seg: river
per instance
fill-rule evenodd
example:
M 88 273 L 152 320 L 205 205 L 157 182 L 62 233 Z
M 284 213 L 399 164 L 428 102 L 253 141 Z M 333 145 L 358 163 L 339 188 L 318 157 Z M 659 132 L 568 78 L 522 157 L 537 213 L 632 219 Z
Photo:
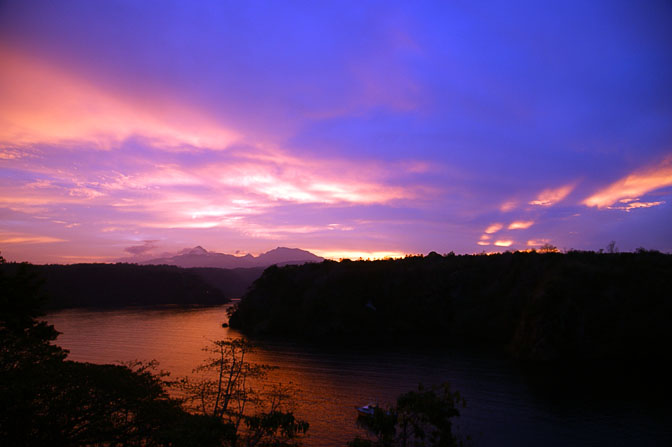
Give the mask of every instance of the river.
M 311 424 L 305 444 L 309 446 L 341 446 L 363 432 L 357 428 L 355 406 L 371 402 L 392 403 L 398 394 L 415 388 L 419 382 L 428 385 L 449 381 L 468 402 L 458 422 L 460 431 L 471 436 L 476 446 L 639 446 L 672 445 L 672 413 L 670 406 L 625 398 L 597 398 L 589 392 L 557 393 L 539 386 L 506 358 L 490 354 L 420 347 L 394 349 L 350 348 L 333 346 L 321 347 L 303 343 L 267 340 L 256 356 L 256 361 L 280 367 L 267 380 L 285 383 L 291 381 L 299 388 L 296 413 Z M 226 319 L 226 306 L 202 308 L 130 308 L 111 310 L 72 309 L 48 314 L 45 318 L 62 333 L 57 342 L 70 351 L 69 359 L 97 363 L 110 363 L 133 360 L 158 360 L 161 369 L 169 371 L 173 377 L 188 375 L 204 358 L 203 347 L 213 340 L 240 337 L 235 330 L 220 326 Z

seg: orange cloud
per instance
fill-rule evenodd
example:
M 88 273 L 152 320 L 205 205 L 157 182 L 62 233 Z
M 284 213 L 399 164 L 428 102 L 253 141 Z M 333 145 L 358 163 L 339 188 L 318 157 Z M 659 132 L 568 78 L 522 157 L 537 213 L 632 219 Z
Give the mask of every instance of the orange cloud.
M 665 203 L 665 201 L 645 202 L 641 202 L 632 200 L 631 202 L 630 200 L 623 205 L 609 206 L 608 209 L 623 210 L 628 212 L 634 209 L 643 208 L 648 208 L 661 205 Z M 619 201 L 620 204 L 624 201 Z
M 543 206 L 551 206 L 565 199 L 571 192 L 574 188 L 574 184 L 570 184 L 558 188 L 552 189 L 548 189 L 544 190 L 539 194 L 535 200 L 529 202 L 530 205 Z
M 630 204 L 635 203 L 637 198 L 657 189 L 672 186 L 672 155 L 657 165 L 645 168 L 635 172 L 599 191 L 586 199 L 582 203 L 587 206 L 602 208 L 606 208 L 618 202 Z M 647 207 L 659 205 L 665 202 L 637 202 L 641 206 L 626 206 L 621 208 L 617 207 L 616 209 L 624 209 L 627 211 L 639 207 Z
M 534 223 L 534 221 L 513 221 L 508 227 L 509 230 L 522 229 L 526 229 L 531 227 Z
M 0 234 L 0 243 L 5 244 L 37 244 L 46 243 L 63 242 L 66 240 L 47 236 L 31 235 L 27 234 L 11 233 L 6 233 L 4 234 Z
M 497 232 L 503 228 L 503 225 L 500 223 L 494 223 L 487 227 L 484 232 L 487 234 L 492 234 Z
M 515 201 L 506 201 L 508 202 L 504 202 L 500 207 L 500 211 L 504 212 L 508 212 L 512 210 L 517 206 L 517 202 Z
M 496 241 L 495 241 L 494 245 L 502 247 L 508 247 L 512 245 L 514 241 L 510 240 L 498 240 Z

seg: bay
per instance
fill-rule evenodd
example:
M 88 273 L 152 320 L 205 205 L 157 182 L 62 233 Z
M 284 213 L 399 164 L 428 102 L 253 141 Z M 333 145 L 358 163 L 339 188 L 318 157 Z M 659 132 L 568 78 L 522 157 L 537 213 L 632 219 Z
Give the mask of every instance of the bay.
M 672 445 L 672 419 L 669 405 L 651 404 L 645 399 L 621 398 L 616 389 L 613 397 L 605 398 L 582 392 L 556 392 L 532 380 L 513 362 L 491 353 L 412 346 L 393 348 L 318 346 L 293 341 L 265 340 L 253 361 L 278 366 L 266 379 L 271 382 L 293 383 L 298 389 L 296 413 L 311 424 L 305 444 L 309 446 L 343 446 L 357 435 L 365 434 L 356 425 L 355 406 L 373 402 L 384 404 L 393 403 L 397 395 L 417 387 L 418 382 L 429 385 L 447 381 L 466 398 L 467 405 L 458 421 L 458 431 L 470 435 L 476 446 L 589 446 Z M 161 369 L 170 372 L 172 377 L 188 376 L 206 355 L 200 350 L 211 341 L 241 337 L 236 330 L 221 327 L 226 320 L 226 306 L 201 308 L 158 307 L 105 310 L 73 309 L 47 314 L 46 319 L 62 333 L 57 343 L 69 350 L 71 360 L 98 363 L 113 363 L 134 360 L 158 360 Z M 624 387 L 638 385 L 625 382 Z

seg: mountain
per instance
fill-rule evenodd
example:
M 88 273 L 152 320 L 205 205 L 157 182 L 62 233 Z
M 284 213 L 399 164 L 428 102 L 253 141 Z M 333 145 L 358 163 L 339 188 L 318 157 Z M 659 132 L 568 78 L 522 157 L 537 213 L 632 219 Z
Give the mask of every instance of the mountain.
M 279 247 L 262 254 L 253 259 L 261 266 L 297 264 L 302 264 L 308 262 L 322 262 L 324 258 L 315 255 L 307 251 L 294 248 Z
M 147 260 L 139 263 L 146 265 L 173 265 L 188 268 L 198 267 L 223 268 L 227 269 L 265 267 L 272 265 L 303 264 L 309 262 L 322 262 L 324 259 L 307 251 L 295 248 L 279 247 L 257 256 L 248 254 L 244 256 L 236 256 L 229 254 L 210 252 L 200 246 L 184 249 L 174 256 L 169 256 Z
M 200 255 L 204 255 L 208 253 L 209 252 L 199 245 L 191 249 L 187 248 L 181 251 L 179 254 Z

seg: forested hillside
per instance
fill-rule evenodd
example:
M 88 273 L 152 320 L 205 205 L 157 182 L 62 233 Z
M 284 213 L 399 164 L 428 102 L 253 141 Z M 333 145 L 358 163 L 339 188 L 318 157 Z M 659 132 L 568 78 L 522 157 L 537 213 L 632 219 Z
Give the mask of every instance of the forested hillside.
M 245 294 L 254 281 L 260 277 L 265 269 L 264 267 L 242 268 L 227 269 L 219 268 L 202 268 L 197 267 L 185 269 L 186 271 L 195 273 L 207 283 L 221 291 L 227 298 L 240 298 Z
M 227 303 L 229 299 L 221 290 L 207 282 L 194 271 L 171 266 L 141 266 L 133 264 L 75 264 L 73 265 L 35 265 L 30 268 L 42 282 L 42 293 L 49 298 L 45 304 L 48 309 L 76 307 L 115 307 L 133 305 L 152 305 L 165 304 L 188 305 L 210 305 Z M 0 267 L 9 273 L 19 268 L 20 264 L 5 264 Z
M 672 339 L 672 255 L 641 250 L 637 253 L 601 254 L 592 252 L 546 253 L 507 253 L 496 255 L 430 255 L 383 261 L 348 261 L 269 268 L 236 307 L 230 321 L 231 325 L 252 334 L 281 334 L 315 339 L 362 340 L 378 343 L 393 343 L 421 338 L 424 343 L 457 344 L 480 344 L 505 348 L 517 358 L 549 362 L 570 359 L 644 359 L 662 354 Z

